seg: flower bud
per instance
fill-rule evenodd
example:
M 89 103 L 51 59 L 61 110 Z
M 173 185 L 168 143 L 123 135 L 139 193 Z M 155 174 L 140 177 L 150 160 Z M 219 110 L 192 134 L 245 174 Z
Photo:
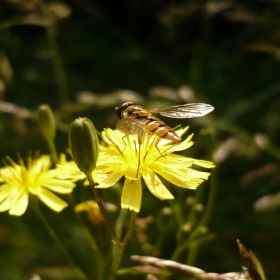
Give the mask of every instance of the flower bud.
M 81 211 L 86 211 L 89 219 L 94 226 L 100 226 L 104 221 L 104 220 L 99 207 L 97 203 L 93 200 L 90 200 L 86 201 L 76 205 L 74 209 L 76 213 L 83 212 Z
M 93 124 L 89 119 L 85 118 L 78 118 L 70 124 L 69 135 L 69 145 L 71 153 L 73 159 L 76 163 L 78 167 L 86 176 L 90 173 L 95 169 L 97 160 L 99 155 L 99 144 L 97 132 Z
M 157 226 L 160 231 L 168 230 L 168 228 L 172 225 L 174 221 L 174 217 L 172 211 L 170 207 L 164 207 L 159 213 L 156 220 Z
M 39 128 L 44 137 L 49 140 L 51 139 L 52 140 L 55 138 L 56 134 L 56 126 L 54 117 L 53 113 L 51 109 L 47 104 L 44 104 L 39 106 L 37 116 L 37 120 Z
M 193 228 L 193 224 L 189 222 L 187 223 L 186 223 L 180 226 L 180 227 L 176 235 L 176 239 L 178 243 L 182 243 L 183 242 L 189 238 Z

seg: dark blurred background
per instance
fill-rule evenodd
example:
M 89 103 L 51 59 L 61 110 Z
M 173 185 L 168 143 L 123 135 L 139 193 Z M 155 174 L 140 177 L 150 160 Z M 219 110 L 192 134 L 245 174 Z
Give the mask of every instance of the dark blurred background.
M 148 108 L 195 102 L 204 102 L 213 105 L 215 109 L 210 116 L 202 119 L 178 121 L 163 119 L 173 127 L 179 123 L 191 126 L 190 132 L 195 132 L 195 145 L 189 156 L 215 161 L 216 167 L 215 173 L 218 190 L 214 211 L 209 228 L 217 237 L 200 248 L 196 265 L 204 270 L 218 273 L 241 270 L 241 263 L 235 240 L 240 239 L 246 247 L 254 251 L 262 263 L 268 279 L 279 279 L 280 223 L 279 201 L 272 196 L 266 201 L 256 201 L 265 195 L 275 195 L 279 192 L 280 126 L 280 1 L 235 1 L 231 0 L 219 1 L 143 1 L 137 0 L 123 1 L 77 0 L 56 2 L 35 0 L 2 0 L 0 4 L 0 91 L 1 105 L 0 125 L 1 157 L 8 155 L 15 159 L 18 151 L 25 157 L 31 149 L 47 153 L 48 149 L 37 128 L 34 115 L 39 104 L 48 103 L 55 112 L 58 122 L 57 146 L 60 153 L 67 148 L 67 124 L 77 116 L 91 117 L 99 131 L 104 127 L 115 127 L 117 119 L 114 108 L 125 101 L 134 101 Z M 43 270 L 47 267 L 65 266 L 65 261 L 30 208 L 21 218 L 12 217 L 5 213 L 0 214 L 0 279 L 29 279 L 32 272 Z M 79 232 L 78 225 L 72 225 L 71 210 L 66 209 L 62 217 L 44 208 L 53 224 L 59 224 L 58 232 L 63 236 L 67 235 L 65 242 L 84 269 L 90 271 L 89 251 Z M 155 199 L 146 191 L 140 216 L 156 215 L 160 208 L 169 204 Z M 170 235 L 170 240 L 160 257 L 169 259 L 175 237 Z M 187 190 L 177 191 L 173 188 L 172 193 L 185 198 L 194 193 Z M 151 243 L 157 239 L 151 224 L 146 233 Z M 131 254 L 145 254 L 128 249 L 125 259 Z M 125 261 L 123 266 L 132 266 L 133 262 Z M 209 129 L 214 137 L 206 136 Z M 44 279 L 65 279 L 50 277 Z M 88 192 L 81 188 L 80 192 Z

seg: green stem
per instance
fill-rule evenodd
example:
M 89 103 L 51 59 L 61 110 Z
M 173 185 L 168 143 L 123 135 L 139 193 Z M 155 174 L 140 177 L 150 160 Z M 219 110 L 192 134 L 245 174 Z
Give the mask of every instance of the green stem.
M 177 247 L 176 248 L 171 257 L 170 260 L 175 261 L 177 261 L 183 252 L 185 252 L 188 247 L 189 247 L 189 243 L 187 239 L 186 242 L 185 242 L 179 246 Z
M 45 218 L 40 209 L 37 202 L 35 203 L 32 204 L 32 205 L 39 217 L 40 218 L 50 234 L 55 241 L 57 245 L 69 263 L 75 271 L 79 279 L 86 280 L 88 279 L 86 275 L 84 273 L 74 262 L 63 245 L 60 240 L 51 226 Z
M 57 81 L 59 90 L 60 100 L 61 104 L 66 104 L 69 100 L 69 95 L 67 85 L 66 77 L 64 69 L 60 51 L 57 42 L 55 29 L 53 21 L 50 17 L 44 3 L 42 4 L 41 5 L 41 10 L 47 22 L 46 29 L 47 36 L 52 54 L 54 67 L 55 74 Z
M 96 201 L 100 209 L 100 210 L 105 222 L 106 222 L 109 227 L 113 237 L 113 239 L 117 245 L 118 247 L 120 243 L 120 242 L 119 238 L 117 236 L 114 228 L 106 212 L 103 204 L 98 192 L 97 188 L 95 187 L 96 185 L 93 179 L 93 177 L 91 173 L 89 173 L 88 175 L 87 173 L 87 178 L 91 187 L 93 193 Z
M 84 222 L 79 213 L 76 212 L 74 208 L 75 206 L 75 202 L 73 198 L 72 194 L 69 194 L 69 197 L 71 205 L 72 206 L 75 217 L 79 224 L 84 234 L 84 235 L 89 243 L 91 248 L 93 252 L 93 259 L 92 270 L 95 271 L 95 278 L 96 280 L 100 279 L 100 271 L 99 267 L 100 259 L 100 254 L 99 249 L 95 241 L 88 228 L 86 227 Z
M 210 180 L 210 190 L 208 196 L 208 201 L 207 201 L 204 213 L 200 221 L 195 229 L 191 234 L 188 240 L 189 243 L 188 260 L 193 265 L 195 262 L 199 245 L 201 243 L 197 242 L 197 239 L 202 237 L 203 236 L 208 232 L 207 228 L 209 224 L 213 214 L 216 202 L 217 193 L 218 189 L 217 174 L 217 167 L 212 170 Z M 215 136 L 213 133 L 212 136 L 212 157 L 213 159 L 214 147 L 215 140 Z M 193 249 L 196 252 L 192 252 Z
M 185 219 L 184 216 L 182 209 L 179 204 L 175 201 L 169 201 L 169 204 L 175 216 L 176 222 L 177 220 L 178 225 L 182 225 L 183 224 Z
M 208 226 L 213 214 L 216 203 L 217 191 L 218 191 L 217 174 L 217 167 L 215 167 L 211 173 L 210 186 L 210 192 L 208 196 L 208 200 L 206 206 L 204 214 L 197 227 L 206 227 Z M 191 234 L 190 239 L 191 241 L 192 236 Z
M 53 158 L 55 164 L 59 163 L 58 162 L 58 156 L 54 142 L 54 140 L 52 139 L 46 139 L 47 141 L 48 146 L 51 154 Z
M 202 237 L 196 240 L 190 244 L 189 249 L 188 255 L 186 263 L 187 265 L 194 266 L 195 262 L 196 262 L 200 247 L 204 244 L 209 242 L 209 241 L 214 239 L 215 237 L 216 239 L 216 234 L 214 234 L 212 233 Z
M 79 214 L 74 210 L 73 209 L 74 214 L 76 219 L 80 225 L 83 231 L 83 232 L 87 239 L 89 243 L 92 250 L 94 251 L 98 251 L 99 249 L 94 239 L 89 230 L 86 226 L 83 220 Z M 69 194 L 69 199 L 71 204 L 73 208 L 74 209 L 75 205 L 75 203 L 72 194 Z
M 123 232 L 123 228 L 124 222 L 127 212 L 126 210 L 122 209 L 121 210 L 119 216 L 117 220 L 116 227 L 116 233 L 119 238 L 121 238 Z
M 126 246 L 131 235 L 135 222 L 137 215 L 137 213 L 133 211 L 132 210 L 130 221 L 125 235 L 121 243 L 117 246 L 117 250 L 113 260 L 112 266 L 110 271 L 108 279 L 111 280 L 115 279 L 116 272 L 120 265 L 120 263 L 122 259 L 123 253 Z
M 193 206 L 187 219 L 189 223 L 193 223 L 195 227 L 193 231 L 190 234 L 189 238 L 184 242 L 177 247 L 172 256 L 171 260 L 175 261 L 179 259 L 182 254 L 189 248 L 188 255 L 191 255 L 192 263 L 198 252 L 192 252 L 192 250 L 197 251 L 198 247 L 197 242 L 195 245 L 194 243 L 197 239 L 206 234 L 208 225 L 212 217 L 216 201 L 217 192 L 218 188 L 217 177 L 217 167 L 212 170 L 210 180 L 210 189 L 204 213 L 200 221 L 197 223 L 197 214 L 196 207 L 198 203 L 202 200 L 203 194 L 205 189 L 200 187 L 196 192 L 195 201 Z M 215 138 L 215 135 L 212 134 L 212 146 L 211 144 L 212 149 L 211 153 L 213 158 Z

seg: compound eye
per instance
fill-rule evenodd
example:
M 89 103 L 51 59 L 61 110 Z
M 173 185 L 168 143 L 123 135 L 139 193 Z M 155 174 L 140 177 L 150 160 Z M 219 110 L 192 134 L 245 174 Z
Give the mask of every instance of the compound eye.
M 122 104 L 118 107 L 115 107 L 116 112 L 117 110 L 117 115 L 119 119 L 125 118 L 124 117 L 124 111 L 130 106 L 135 104 L 132 102 L 126 102 Z

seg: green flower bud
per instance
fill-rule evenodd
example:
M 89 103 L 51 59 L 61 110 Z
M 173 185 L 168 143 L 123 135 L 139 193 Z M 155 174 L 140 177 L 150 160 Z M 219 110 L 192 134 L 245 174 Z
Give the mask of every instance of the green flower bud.
M 170 207 L 164 207 L 159 213 L 156 220 L 157 226 L 160 231 L 169 230 L 167 229 L 171 227 L 174 222 L 174 217 L 172 211 Z
M 52 140 L 55 138 L 56 134 L 56 126 L 54 117 L 53 113 L 51 109 L 47 104 L 44 104 L 39 106 L 37 115 L 37 119 L 39 127 L 40 130 L 44 137 L 49 140 L 51 139 Z
M 78 167 L 86 176 L 90 173 L 95 169 L 97 160 L 99 155 L 99 142 L 97 132 L 93 124 L 89 119 L 85 118 L 78 118 L 70 124 L 69 135 L 69 145 L 71 153 L 73 159 L 76 163 Z
M 189 222 L 187 223 L 186 223 L 180 226 L 180 227 L 176 235 L 176 239 L 178 243 L 181 243 L 188 239 L 193 229 L 193 224 Z

